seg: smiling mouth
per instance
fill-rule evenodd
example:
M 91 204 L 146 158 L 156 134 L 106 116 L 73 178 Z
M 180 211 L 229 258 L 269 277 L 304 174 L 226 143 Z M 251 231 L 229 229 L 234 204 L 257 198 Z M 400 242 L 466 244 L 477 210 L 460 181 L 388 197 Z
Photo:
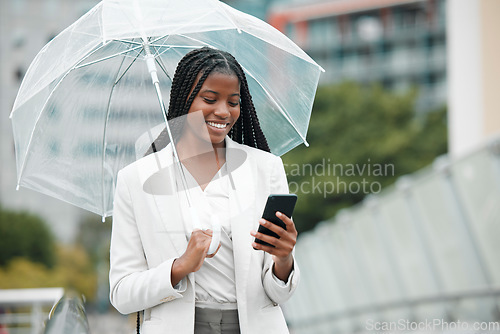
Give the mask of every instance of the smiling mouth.
M 228 123 L 218 123 L 207 121 L 206 123 L 211 126 L 219 129 L 223 129 L 227 127 Z

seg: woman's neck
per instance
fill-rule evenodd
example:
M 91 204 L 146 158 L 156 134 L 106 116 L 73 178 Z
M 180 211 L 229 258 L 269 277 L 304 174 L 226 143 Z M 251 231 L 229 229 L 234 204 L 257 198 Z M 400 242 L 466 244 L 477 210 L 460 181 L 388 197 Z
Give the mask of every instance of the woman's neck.
M 177 143 L 176 147 L 179 157 L 182 162 L 197 162 L 208 166 L 214 164 L 220 168 L 225 162 L 225 141 L 214 146 L 212 143 L 195 139 L 191 140 L 183 136 Z

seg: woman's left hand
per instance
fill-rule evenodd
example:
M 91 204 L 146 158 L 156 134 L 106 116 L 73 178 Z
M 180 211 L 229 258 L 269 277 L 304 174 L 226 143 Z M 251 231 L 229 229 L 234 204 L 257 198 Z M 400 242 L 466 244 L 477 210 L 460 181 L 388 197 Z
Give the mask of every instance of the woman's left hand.
M 298 233 L 292 220 L 280 212 L 276 212 L 276 216 L 286 225 L 286 230 L 279 226 L 264 219 L 259 220 L 260 225 L 265 227 L 277 234 L 280 238 L 277 238 L 263 234 L 259 232 L 252 231 L 251 235 L 273 246 L 259 244 L 254 242 L 252 245 L 256 249 L 265 251 L 273 256 L 274 263 L 273 271 L 276 277 L 286 282 L 293 268 L 293 259 L 292 252 L 296 242 Z

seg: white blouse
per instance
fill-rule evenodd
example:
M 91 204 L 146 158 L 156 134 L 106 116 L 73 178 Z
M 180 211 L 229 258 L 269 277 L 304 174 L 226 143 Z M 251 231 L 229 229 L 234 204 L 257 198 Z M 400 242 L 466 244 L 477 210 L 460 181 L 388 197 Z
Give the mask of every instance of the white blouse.
M 229 202 L 230 184 L 226 163 L 224 164 L 203 191 L 195 179 L 183 165 L 183 169 L 193 204 L 197 210 L 202 229 L 212 229 L 211 219 L 216 218 L 221 226 L 221 247 L 213 258 L 206 258 L 200 270 L 194 273 L 195 277 L 195 299 L 196 307 L 202 307 L 220 309 L 237 309 L 233 247 L 231 234 Z M 176 179 L 179 192 L 179 200 L 184 207 L 188 209 L 188 204 L 179 175 Z M 190 219 L 188 210 L 182 210 L 185 221 Z M 186 236 L 189 240 L 192 231 L 186 231 Z

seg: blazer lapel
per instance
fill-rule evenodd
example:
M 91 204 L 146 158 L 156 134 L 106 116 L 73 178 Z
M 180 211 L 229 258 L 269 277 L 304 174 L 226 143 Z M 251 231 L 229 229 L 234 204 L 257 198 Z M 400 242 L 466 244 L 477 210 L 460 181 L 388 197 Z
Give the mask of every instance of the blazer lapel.
M 185 195 L 178 193 L 176 182 L 176 171 L 178 168 L 174 162 L 171 144 L 169 144 L 166 148 L 145 158 L 144 162 L 139 168 L 144 191 L 151 195 L 159 214 L 161 221 L 154 224 L 156 232 L 165 232 L 176 250 L 178 256 L 182 255 L 187 247 L 186 230 L 180 204 L 179 197 Z

